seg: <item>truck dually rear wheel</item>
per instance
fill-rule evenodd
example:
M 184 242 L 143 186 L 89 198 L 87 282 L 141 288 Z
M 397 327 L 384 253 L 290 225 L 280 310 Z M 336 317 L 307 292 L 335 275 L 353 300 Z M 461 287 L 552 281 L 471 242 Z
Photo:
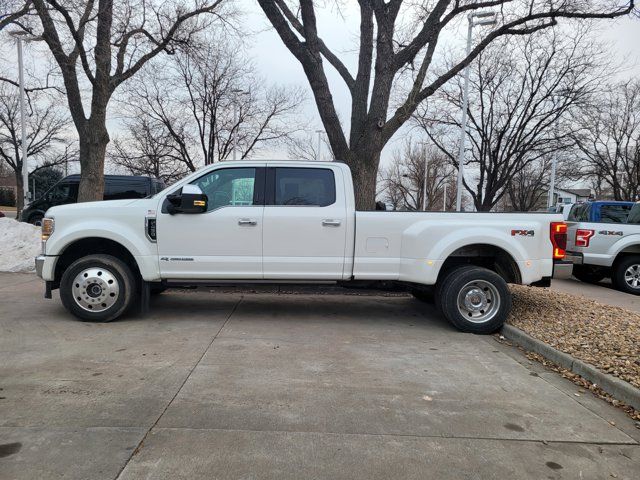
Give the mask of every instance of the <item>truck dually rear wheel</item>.
M 103 254 L 82 257 L 71 264 L 63 273 L 60 285 L 60 295 L 62 303 L 69 312 L 82 320 L 98 322 L 108 322 L 116 319 L 124 313 L 133 303 L 136 282 L 133 274 L 127 264 L 115 257 Z
M 511 295 L 505 280 L 498 274 L 485 268 L 474 266 L 457 267 L 454 275 L 446 275 L 439 290 L 440 294 L 439 303 L 442 313 L 454 326 L 462 331 L 481 334 L 493 333 L 503 325 L 511 308 Z

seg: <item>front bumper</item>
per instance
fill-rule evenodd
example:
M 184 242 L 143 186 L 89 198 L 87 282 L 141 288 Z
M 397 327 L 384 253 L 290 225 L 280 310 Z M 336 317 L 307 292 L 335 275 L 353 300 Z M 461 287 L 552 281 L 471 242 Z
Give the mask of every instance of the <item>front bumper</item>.
M 553 267 L 553 279 L 567 279 L 571 277 L 573 269 L 573 262 L 566 260 L 561 261 L 555 261 Z
M 36 273 L 38 277 L 43 278 L 43 270 L 46 258 L 44 255 L 38 255 L 35 259 L 35 267 Z
M 57 256 L 38 255 L 35 259 L 35 264 L 36 274 L 42 279 L 46 281 L 55 281 L 55 271 L 56 263 L 59 257 Z

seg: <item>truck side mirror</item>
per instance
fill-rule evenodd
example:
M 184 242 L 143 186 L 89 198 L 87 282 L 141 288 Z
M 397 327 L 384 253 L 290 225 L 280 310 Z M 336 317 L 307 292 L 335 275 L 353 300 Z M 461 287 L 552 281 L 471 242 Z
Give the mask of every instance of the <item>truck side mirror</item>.
M 190 184 L 184 186 L 180 192 L 166 196 L 169 203 L 167 207 L 168 213 L 173 214 L 179 213 L 190 214 L 203 213 L 207 211 L 208 199 L 207 195 L 202 192 L 199 186 Z

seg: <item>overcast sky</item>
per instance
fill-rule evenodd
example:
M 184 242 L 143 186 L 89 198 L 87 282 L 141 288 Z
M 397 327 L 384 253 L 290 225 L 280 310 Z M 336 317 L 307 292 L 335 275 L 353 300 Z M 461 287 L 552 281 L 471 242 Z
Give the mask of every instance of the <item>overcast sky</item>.
M 304 114 L 312 119 L 318 129 L 322 128 L 305 75 L 299 63 L 285 47 L 275 31 L 271 29 L 262 12 L 254 0 L 243 0 L 242 4 L 247 26 L 256 33 L 250 43 L 249 53 L 268 82 L 289 85 L 302 85 L 308 90 L 308 100 L 304 109 Z M 345 62 L 353 73 L 357 63 L 356 50 L 359 26 L 359 13 L 354 3 L 346 2 L 348 6 L 339 12 L 322 10 L 318 14 L 318 24 L 321 37 Z M 612 21 L 601 21 L 599 31 L 593 35 L 608 43 L 613 56 L 626 66 L 620 76 L 640 78 L 640 21 L 636 18 L 626 18 Z M 345 119 L 349 116 L 350 97 L 341 79 L 331 67 L 327 67 L 335 103 Z M 445 40 L 454 48 L 463 48 L 466 41 L 466 26 L 462 25 L 462 29 L 449 35 Z M 383 154 L 383 161 L 388 160 L 393 150 L 397 148 L 401 138 L 397 138 L 388 145 Z M 273 156 L 276 152 L 263 152 L 262 156 Z M 401 131 L 399 137 L 403 135 Z
M 242 28 L 253 33 L 247 41 L 247 51 L 267 83 L 305 87 L 308 93 L 308 99 L 303 110 L 303 116 L 310 119 L 313 130 L 322 128 L 308 84 L 300 65 L 284 46 L 275 31 L 271 29 L 255 0 L 240 0 Z M 354 73 L 357 60 L 356 44 L 358 39 L 359 15 L 355 2 L 343 2 L 345 6 L 338 12 L 333 8 L 318 11 L 318 23 L 321 36 L 333 51 L 341 57 L 349 69 Z M 626 66 L 621 76 L 628 77 L 640 77 L 640 21 L 636 18 L 627 18 L 611 21 L 602 21 L 597 36 L 610 43 L 612 57 L 617 59 Z M 331 67 L 326 68 L 331 83 L 334 99 L 343 119 L 348 119 L 350 100 L 348 93 L 341 79 Z M 15 46 L 12 42 L 0 43 L 0 64 L 3 63 L 16 70 Z M 464 48 L 466 31 L 464 19 L 459 24 L 462 28 L 447 35 L 446 43 L 455 50 Z M 398 143 L 406 133 L 406 128 L 387 147 L 383 154 L 383 162 L 389 158 L 393 150 L 398 148 Z M 38 58 L 35 49 L 27 50 L 26 60 L 27 68 L 33 69 L 38 62 L 42 61 L 42 57 Z M 286 151 L 265 151 L 259 153 L 261 158 L 274 157 L 286 157 Z M 118 119 L 112 118 L 109 125 L 113 133 L 117 133 Z M 333 1 L 327 4 L 334 5 Z M 14 75 L 17 79 L 17 70 Z

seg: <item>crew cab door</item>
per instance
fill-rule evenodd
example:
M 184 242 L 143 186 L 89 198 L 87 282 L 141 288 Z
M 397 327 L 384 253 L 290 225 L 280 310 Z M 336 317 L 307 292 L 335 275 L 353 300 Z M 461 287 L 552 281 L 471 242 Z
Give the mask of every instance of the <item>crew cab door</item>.
M 267 168 L 266 203 L 264 211 L 263 256 L 264 279 L 316 280 L 342 280 L 345 261 L 347 218 L 344 184 L 341 170 L 328 167 L 304 167 L 277 166 Z
M 262 247 L 264 196 L 264 167 L 237 167 L 218 167 L 190 183 L 198 186 L 208 198 L 206 212 L 194 214 L 168 214 L 168 200 L 164 200 L 161 211 L 157 217 L 157 239 L 160 271 L 163 279 L 262 279 Z

